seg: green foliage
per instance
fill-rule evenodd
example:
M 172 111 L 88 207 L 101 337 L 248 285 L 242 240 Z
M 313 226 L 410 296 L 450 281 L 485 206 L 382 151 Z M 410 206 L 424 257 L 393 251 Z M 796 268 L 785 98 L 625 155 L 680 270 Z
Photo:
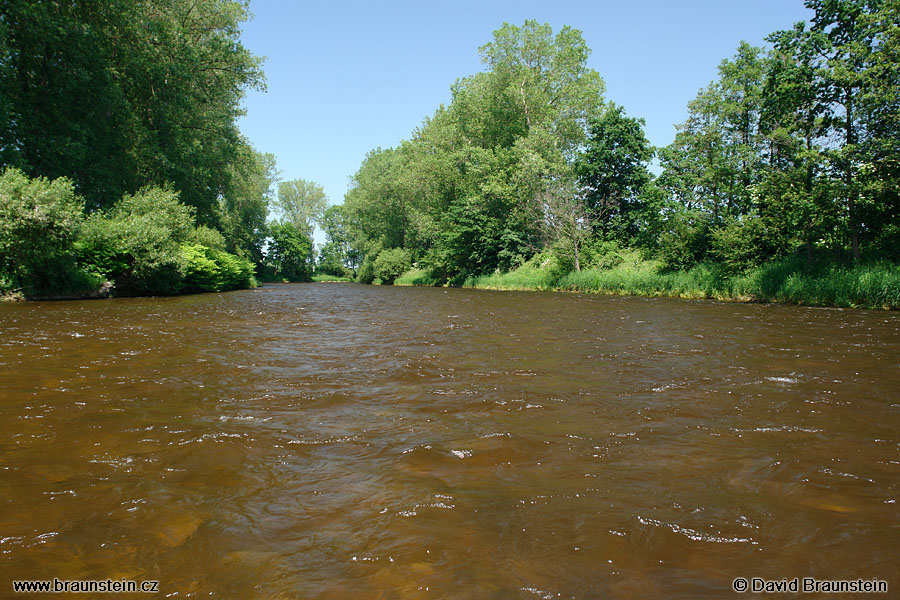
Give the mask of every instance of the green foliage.
M 204 226 L 198 226 L 189 237 L 190 242 L 212 249 L 222 251 L 226 251 L 226 244 L 224 236 L 217 230 Z
M 217 291 L 253 286 L 253 265 L 246 260 L 225 252 L 223 238 L 217 231 L 204 227 L 194 228 L 193 209 L 180 203 L 177 192 L 160 188 L 146 188 L 133 195 L 126 195 L 106 213 L 97 212 L 85 218 L 82 212 L 83 203 L 68 180 L 29 179 L 20 171 L 9 169 L 0 177 L 0 283 L 3 290 L 23 288 L 27 297 L 75 297 L 96 295 L 105 281 L 112 279 L 116 295 L 173 294 L 188 291 Z
M 585 246 L 583 254 L 584 258 L 584 263 L 587 268 L 592 268 L 602 270 L 606 270 L 614 268 L 624 262 L 626 253 L 616 241 L 603 241 L 596 239 L 593 242 Z
M 394 248 L 381 251 L 374 261 L 373 266 L 375 277 L 381 280 L 384 285 L 392 285 L 396 279 L 410 268 L 411 262 L 410 256 L 408 252 L 400 248 Z
M 585 65 L 589 51 L 579 31 L 564 26 L 555 36 L 549 26 L 527 20 L 522 27 L 506 24 L 494 33 L 493 40 L 480 49 L 487 71 L 460 80 L 451 87 L 453 98 L 450 106 L 441 108 L 396 149 L 372 151 L 362 164 L 344 201 L 354 248 L 374 259 L 383 248 L 402 248 L 439 280 L 464 279 L 466 275 L 511 269 L 523 263 L 550 239 L 561 237 L 542 222 L 543 214 L 554 210 L 560 224 L 577 223 L 570 200 L 574 188 L 558 183 L 571 181 L 571 159 L 587 138 L 586 123 L 602 106 L 603 83 L 598 74 Z M 566 225 L 565 232 L 580 236 L 580 228 Z
M 741 274 L 729 275 L 724 265 L 716 263 L 702 263 L 683 271 L 664 270 L 658 261 L 640 261 L 635 250 L 619 250 L 628 258 L 612 269 L 588 269 L 556 277 L 549 269 L 526 266 L 515 271 L 467 278 L 464 286 L 489 289 L 563 290 L 594 293 L 747 301 L 779 302 L 817 306 L 861 307 L 891 309 L 900 309 L 900 267 L 885 263 L 842 267 L 832 264 L 810 265 L 802 259 L 794 258 L 770 262 Z
M 147 187 L 132 195 L 126 195 L 106 213 L 94 213 L 84 223 L 78 261 L 88 270 L 115 281 L 117 295 L 163 295 L 177 293 L 180 288 L 185 265 L 180 246 L 195 235 L 193 209 L 182 204 L 177 193 L 169 189 Z
M 647 167 L 654 154 L 653 149 L 643 132 L 644 120 L 626 117 L 622 107 L 610 104 L 602 115 L 593 119 L 590 126 L 590 137 L 586 149 L 576 158 L 575 167 L 592 223 L 606 236 L 611 235 L 626 241 L 637 235 L 640 224 L 641 196 L 644 187 L 652 178 Z
M 394 281 L 394 285 L 419 286 L 437 286 L 441 284 L 441 281 L 433 276 L 430 272 L 424 269 L 419 269 L 413 268 L 404 273 Z
M 225 248 L 228 252 L 247 258 L 259 266 L 263 263 L 263 248 L 267 229 L 266 222 L 273 193 L 273 188 L 277 175 L 275 157 L 270 154 L 261 154 L 248 146 L 244 146 L 239 149 L 235 162 L 229 167 L 229 185 L 219 202 L 219 226 L 225 240 Z
M 246 2 L 234 0 L 100 0 L 88 2 L 35 2 L 28 0 L 10 0 L 0 4 L 0 22 L 4 28 L 0 54 L 0 164 L 16 165 L 32 176 L 69 177 L 90 208 L 107 208 L 118 198 L 147 184 L 164 185 L 171 182 L 185 204 L 194 207 L 201 224 L 215 224 L 220 196 L 229 196 L 231 169 L 247 144 L 236 127 L 244 89 L 264 87 L 260 63 L 239 41 L 240 25 L 248 17 Z
M 278 196 L 274 204 L 281 212 L 283 221 L 290 223 L 300 232 L 312 238 L 315 225 L 321 220 L 328 204 L 328 200 L 323 187 L 315 182 L 299 179 L 279 183 Z
M 672 213 L 663 226 L 663 230 L 659 237 L 659 256 L 670 269 L 686 269 L 698 264 L 705 256 L 708 248 L 709 224 L 706 218 L 699 214 L 685 211 Z
M 184 278 L 179 290 L 190 293 L 201 292 L 216 292 L 254 287 L 256 283 L 253 274 L 253 265 L 247 260 L 224 251 L 197 244 L 183 244 L 180 249 L 184 265 Z
M 316 282 L 349 282 L 353 280 L 350 276 L 339 276 L 328 274 L 320 273 L 316 273 L 312 275 L 311 281 Z
M 356 281 L 365 284 L 371 284 L 376 280 L 376 275 L 374 265 L 374 260 L 367 256 L 363 261 L 357 273 Z
M 87 292 L 99 287 L 100 281 L 77 267 L 72 256 L 82 219 L 83 200 L 75 194 L 71 181 L 62 178 L 51 181 L 43 178 L 30 179 L 20 170 L 7 168 L 0 177 L 0 280 L 1 290 L 22 289 L 26 296 L 41 296 L 70 291 Z
M 311 276 L 312 242 L 308 235 L 300 231 L 291 222 L 278 222 L 270 225 L 269 230 L 270 238 L 265 259 L 267 265 L 276 279 L 286 279 L 290 281 L 309 281 Z
M 354 268 L 359 265 L 359 253 L 352 245 L 352 234 L 348 225 L 345 207 L 337 204 L 326 209 L 320 221 L 320 225 L 326 236 L 326 243 L 320 247 L 316 271 L 341 277 L 352 277 Z

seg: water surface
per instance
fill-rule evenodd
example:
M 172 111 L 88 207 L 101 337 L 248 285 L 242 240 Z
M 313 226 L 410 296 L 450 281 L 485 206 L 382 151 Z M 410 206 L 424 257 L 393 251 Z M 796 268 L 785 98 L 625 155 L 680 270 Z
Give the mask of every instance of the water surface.
M 0 596 L 7 596 L 15 579 L 158 579 L 163 597 L 278 598 L 729 598 L 734 577 L 887 580 L 896 594 L 900 543 L 900 315 L 894 313 L 586 295 L 297 283 L 234 293 L 171 298 L 0 305 Z

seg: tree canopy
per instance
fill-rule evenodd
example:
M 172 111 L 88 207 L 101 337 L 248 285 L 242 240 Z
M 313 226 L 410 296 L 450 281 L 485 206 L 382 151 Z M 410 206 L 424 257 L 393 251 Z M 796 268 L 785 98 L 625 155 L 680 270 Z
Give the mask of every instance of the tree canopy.
M 900 5 L 896 0 L 806 0 L 814 15 L 810 22 L 770 34 L 764 47 L 741 42 L 733 56 L 720 62 L 719 75 L 688 104 L 688 119 L 677 126 L 675 141 L 665 148 L 653 149 L 643 133 L 643 122 L 603 99 L 603 79 L 586 65 L 589 51 L 579 31 L 567 26 L 554 34 L 550 26 L 527 20 L 522 26 L 504 24 L 479 51 L 486 70 L 453 83 L 451 104 L 441 107 L 396 148 L 373 150 L 362 163 L 346 196 L 344 214 L 351 243 L 366 264 L 390 249 L 406 249 L 413 264 L 443 281 L 517 268 L 539 254 L 553 256 L 562 269 L 596 266 L 609 242 L 634 247 L 676 269 L 711 260 L 737 271 L 802 252 L 809 261 L 829 254 L 835 261 L 899 258 L 900 220 L 898 149 L 900 124 L 900 71 L 897 67 Z M 662 172 L 654 178 L 648 165 L 656 155 Z

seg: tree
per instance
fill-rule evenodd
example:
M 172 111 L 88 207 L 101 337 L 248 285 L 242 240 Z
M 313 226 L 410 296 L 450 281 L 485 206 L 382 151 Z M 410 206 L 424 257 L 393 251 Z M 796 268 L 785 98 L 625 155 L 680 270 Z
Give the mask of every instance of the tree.
M 611 104 L 602 115 L 591 120 L 590 137 L 585 149 L 576 160 L 575 169 L 592 226 L 596 226 L 605 235 L 613 235 L 626 242 L 637 235 L 640 226 L 641 194 L 645 185 L 653 178 L 647 167 L 655 152 L 643 132 L 644 120 L 626 117 L 622 107 Z
M 315 182 L 302 179 L 281 182 L 278 187 L 278 197 L 274 204 L 281 212 L 284 218 L 298 230 L 308 236 L 312 237 L 315 225 L 321 220 L 322 216 L 328 205 L 328 200 L 323 187 Z
M 355 271 L 359 264 L 360 260 L 359 252 L 354 248 L 351 242 L 351 236 L 345 221 L 345 208 L 341 205 L 329 206 L 324 213 L 320 223 L 326 238 L 326 243 L 320 247 L 318 260 L 317 271 L 340 276 L 348 275 L 347 270 Z
M 272 199 L 274 182 L 278 178 L 274 154 L 261 154 L 248 146 L 244 146 L 237 159 L 230 167 L 230 179 L 226 190 L 219 201 L 220 226 L 223 232 L 227 251 L 248 259 L 259 266 L 263 260 L 263 248 L 266 232 L 266 221 Z
M 410 256 L 408 252 L 399 248 L 385 249 L 379 253 L 373 264 L 375 276 L 381 280 L 382 284 L 387 285 L 392 285 L 396 279 L 410 268 L 411 262 Z
M 264 88 L 261 62 L 239 42 L 240 24 L 248 15 L 245 0 L 100 0 L 89 2 L 35 2 L 28 0 L 9 0 L 0 4 L 3 37 L 0 54 L 0 163 L 17 166 L 31 176 L 70 177 L 89 209 L 109 207 L 124 193 L 131 193 L 148 184 L 173 184 L 185 203 L 196 208 L 198 220 L 207 225 L 216 225 L 218 201 L 229 183 L 228 166 L 234 163 L 246 143 L 236 125 L 245 88 Z
M 493 33 L 493 40 L 479 49 L 483 61 L 490 69 L 491 86 L 514 105 L 523 128 L 513 132 L 523 135 L 535 127 L 545 129 L 558 140 L 560 150 L 571 157 L 586 137 L 586 121 L 601 107 L 604 84 L 598 73 L 586 66 L 590 51 L 578 30 L 565 26 L 554 36 L 549 24 L 540 25 L 535 20 L 526 20 L 522 28 L 506 23 Z
M 547 207 L 563 205 L 547 195 L 561 191 L 558 182 L 571 178 L 571 164 L 577 150 L 587 138 L 587 121 L 602 105 L 603 82 L 597 73 L 585 65 L 589 51 L 579 31 L 565 26 L 555 37 L 549 25 L 527 20 L 522 27 L 506 24 L 494 33 L 492 41 L 479 49 L 488 70 L 458 81 L 452 88 L 452 105 L 442 108 L 417 131 L 412 141 L 403 145 L 407 177 L 403 178 L 407 195 L 409 231 L 416 231 L 416 240 L 402 244 L 422 248 L 421 261 L 440 277 L 449 278 L 516 267 L 553 240 L 548 240 Z
M 815 11 L 812 28 L 817 52 L 821 55 L 822 101 L 827 105 L 826 126 L 840 141 L 828 153 L 842 187 L 841 193 L 846 199 L 846 216 L 853 258 L 857 261 L 861 258 L 860 242 L 860 225 L 857 205 L 860 194 L 860 155 L 858 146 L 864 136 L 861 107 L 865 65 L 871 58 L 876 33 L 871 20 L 864 18 L 864 13 L 882 6 L 881 0 L 807 0 L 806 6 Z
M 768 147 L 767 171 L 764 188 L 769 199 L 767 215 L 780 222 L 783 227 L 795 230 L 806 247 L 807 261 L 812 262 L 814 245 L 823 232 L 828 203 L 822 191 L 821 176 L 826 165 L 821 146 L 824 118 L 824 108 L 818 97 L 819 84 L 815 64 L 817 57 L 815 46 L 805 23 L 796 23 L 793 29 L 775 32 L 767 38 L 773 47 L 764 90 L 760 129 Z
M 290 221 L 271 223 L 269 230 L 270 237 L 266 256 L 266 260 L 276 276 L 293 281 L 308 281 L 310 277 L 310 270 L 309 266 L 312 253 L 312 242 L 310 238 L 305 232 L 298 229 Z

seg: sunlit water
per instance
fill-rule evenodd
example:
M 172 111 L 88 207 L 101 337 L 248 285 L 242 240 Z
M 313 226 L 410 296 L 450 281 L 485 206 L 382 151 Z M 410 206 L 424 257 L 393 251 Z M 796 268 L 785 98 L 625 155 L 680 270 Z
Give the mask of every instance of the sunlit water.
M 897 594 L 900 541 L 900 314 L 566 294 L 520 293 L 300 283 L 226 294 L 173 298 L 0 305 L 0 597 L 12 596 L 12 579 L 159 579 L 162 596 L 241 598 L 728 598 L 735 577 L 887 580 Z

